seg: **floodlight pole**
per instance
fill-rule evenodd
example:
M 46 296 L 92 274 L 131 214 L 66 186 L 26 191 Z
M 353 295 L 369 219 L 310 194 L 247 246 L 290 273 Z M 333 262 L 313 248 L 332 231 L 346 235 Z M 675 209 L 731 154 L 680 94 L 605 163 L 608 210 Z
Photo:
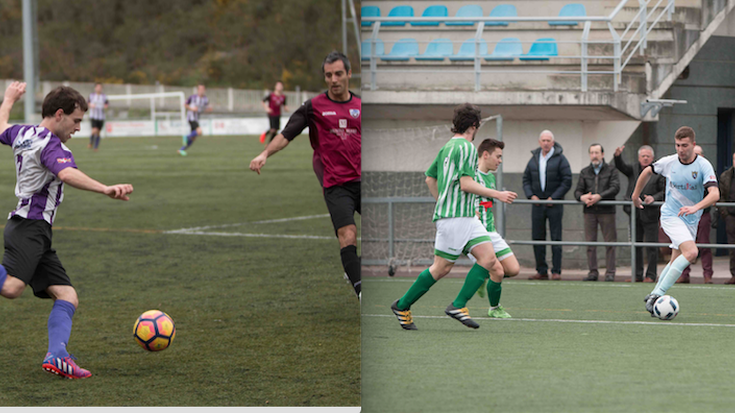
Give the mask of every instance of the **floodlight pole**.
M 36 85 L 34 69 L 34 64 L 35 58 L 33 36 L 33 25 L 32 0 L 23 0 L 22 5 L 23 52 L 24 79 L 26 83 L 26 88 L 24 110 L 26 124 L 31 124 L 33 120 L 35 105 L 35 95 Z

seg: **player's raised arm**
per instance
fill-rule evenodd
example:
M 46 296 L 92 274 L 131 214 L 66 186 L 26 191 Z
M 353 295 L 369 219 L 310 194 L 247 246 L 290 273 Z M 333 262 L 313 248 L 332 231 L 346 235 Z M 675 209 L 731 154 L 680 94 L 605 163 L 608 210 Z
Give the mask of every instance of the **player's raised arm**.
M 118 199 L 126 201 L 129 200 L 128 195 L 133 192 L 133 186 L 129 184 L 121 184 L 109 186 L 103 184 L 97 181 L 75 168 L 69 167 L 62 170 L 58 173 L 58 178 L 67 184 L 78 189 L 104 194 L 113 199 Z
M 653 174 L 653 165 L 648 167 L 644 168 L 637 179 L 635 188 L 631 196 L 631 200 L 633 201 L 635 208 L 643 209 L 642 202 L 640 196 L 644 187 L 648 182 L 650 178 Z
M 26 83 L 15 81 L 10 84 L 5 91 L 3 100 L 0 106 L 0 133 L 4 132 L 10 125 L 9 122 L 10 112 L 15 102 L 19 100 L 25 92 L 26 87 Z

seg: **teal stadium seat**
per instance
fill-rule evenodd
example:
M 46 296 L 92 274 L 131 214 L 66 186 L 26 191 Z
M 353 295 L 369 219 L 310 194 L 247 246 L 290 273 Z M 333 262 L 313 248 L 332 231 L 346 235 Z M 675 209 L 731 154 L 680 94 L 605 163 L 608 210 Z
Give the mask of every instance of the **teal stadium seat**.
M 493 8 L 488 17 L 516 17 L 518 16 L 516 7 L 513 5 L 503 4 L 497 6 Z M 492 22 L 486 22 L 485 26 L 508 26 L 509 22 L 501 21 L 496 21 Z
M 361 49 L 362 53 L 362 59 L 360 60 L 366 61 L 370 61 L 371 52 L 371 48 L 372 44 L 370 40 L 362 41 L 362 45 Z M 382 40 L 376 38 L 375 45 L 376 45 L 375 50 L 375 57 L 382 57 L 384 54 L 384 44 Z
M 455 17 L 483 17 L 483 10 L 481 6 L 477 5 L 467 5 L 461 7 L 457 12 Z M 476 22 L 453 22 L 449 21 L 445 23 L 448 26 L 473 26 Z
M 364 6 L 362 7 L 361 8 L 361 17 L 380 17 L 380 11 L 379 7 L 375 6 Z M 361 21 L 361 26 L 366 26 L 370 27 L 375 22 L 369 21 L 370 22 L 365 21 Z
M 519 59 L 523 61 L 540 60 L 549 60 L 549 57 L 558 56 L 556 40 L 552 38 L 538 38 L 532 45 L 528 53 L 521 56 Z
M 431 40 L 424 53 L 415 57 L 415 60 L 420 61 L 443 61 L 446 57 L 450 57 L 453 53 L 453 45 L 451 39 L 442 38 Z
M 423 12 L 421 17 L 448 17 L 448 10 L 446 6 L 442 5 L 433 5 L 426 8 Z M 411 26 L 439 26 L 440 22 L 438 21 L 434 21 L 430 22 L 411 22 Z
M 459 52 L 455 55 L 449 57 L 450 61 L 461 61 L 474 60 L 475 56 L 476 43 L 474 38 L 465 41 L 461 46 Z M 481 58 L 487 57 L 488 53 L 488 48 L 487 43 L 484 39 L 480 39 L 480 49 L 479 53 Z
M 561 10 L 559 14 L 560 17 L 573 17 L 586 16 L 586 10 L 584 5 L 580 4 L 566 4 Z M 578 25 L 579 21 L 551 21 L 548 25 L 555 26 L 573 26 Z
M 414 17 L 414 11 L 412 7 L 403 5 L 405 6 L 397 6 L 391 9 L 387 17 Z M 380 26 L 405 26 L 406 22 L 404 21 L 394 21 L 390 22 L 382 22 Z
M 389 54 L 382 56 L 380 60 L 391 61 L 408 61 L 412 57 L 418 56 L 418 44 L 416 40 L 412 38 L 404 38 L 397 41 L 393 46 Z
M 486 57 L 485 60 L 490 61 L 512 61 L 523 54 L 522 44 L 519 38 L 502 38 L 496 45 L 491 55 Z

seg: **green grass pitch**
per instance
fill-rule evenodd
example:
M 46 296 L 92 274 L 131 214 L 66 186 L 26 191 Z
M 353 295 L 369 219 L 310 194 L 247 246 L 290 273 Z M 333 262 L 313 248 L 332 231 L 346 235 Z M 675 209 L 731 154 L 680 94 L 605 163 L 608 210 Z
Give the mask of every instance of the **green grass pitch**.
M 339 249 L 317 179 L 312 170 L 312 151 L 305 135 L 271 158 L 259 176 L 247 168 L 251 159 L 263 150 L 256 137 L 200 137 L 183 158 L 177 153 L 181 137 L 103 139 L 98 153 L 87 149 L 87 139 L 74 139 L 68 143 L 81 170 L 105 184 L 130 183 L 136 188 L 128 203 L 68 187 L 54 223 L 54 246 L 81 298 L 68 348 L 94 376 L 84 380 L 62 380 L 43 371 L 40 364 L 47 350 L 47 320 L 52 301 L 35 299 L 29 287 L 18 300 L 0 299 L 0 406 L 356 406 L 360 404 L 360 307 L 349 284 L 343 280 Z M 159 353 L 147 353 L 133 341 L 133 325 L 139 315 L 152 308 L 167 312 L 176 321 L 177 335 L 171 347 Z M 11 148 L 0 147 L 0 211 L 7 213 L 15 208 L 15 174 Z M 168 232 L 194 228 L 206 234 Z M 272 222 L 298 216 L 306 219 Z
M 514 318 L 506 320 L 492 320 L 487 317 L 488 300 L 475 296 L 468 304 L 469 312 L 481 327 L 473 331 L 445 315 L 443 311 L 461 289 L 463 279 L 442 279 L 411 308 L 419 331 L 403 331 L 390 310 L 390 304 L 410 287 L 413 278 L 371 278 L 363 279 L 365 301 L 362 306 L 363 390 L 363 413 L 427 412 L 719 412 L 731 410 L 735 400 L 731 379 L 735 364 L 732 354 L 732 338 L 735 331 L 735 307 L 732 303 L 732 288 L 724 285 L 698 286 L 675 285 L 669 292 L 682 306 L 679 314 L 672 322 L 654 319 L 645 311 L 642 299 L 651 289 L 651 284 L 594 283 L 505 280 L 501 303 Z

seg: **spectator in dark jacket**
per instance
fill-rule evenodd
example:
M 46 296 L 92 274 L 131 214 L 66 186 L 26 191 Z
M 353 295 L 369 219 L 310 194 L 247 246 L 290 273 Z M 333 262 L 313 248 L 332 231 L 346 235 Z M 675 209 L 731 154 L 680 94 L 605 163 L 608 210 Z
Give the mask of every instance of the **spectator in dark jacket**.
M 663 176 L 654 173 L 642 191 L 644 209 L 636 211 L 636 231 L 635 236 L 636 242 L 658 242 L 660 210 L 660 206 L 649 205 L 653 202 L 664 201 L 666 180 Z M 623 146 L 617 148 L 614 155 L 614 163 L 616 168 L 628 178 L 628 185 L 624 199 L 629 201 L 639 175 L 647 167 L 654 162 L 654 153 L 653 148 L 647 145 L 642 145 L 638 151 L 638 162 L 630 165 L 625 162 L 622 157 Z M 637 282 L 655 282 L 657 275 L 658 247 L 646 247 L 645 250 L 648 262 L 645 278 L 643 276 L 643 258 L 644 248 L 636 247 L 636 269 L 635 276 Z M 626 205 L 623 210 L 630 216 L 630 206 Z
M 523 176 L 523 187 L 527 198 L 535 200 L 561 200 L 572 186 L 572 175 L 570 165 L 563 153 L 562 147 L 554 141 L 554 136 L 550 131 L 545 130 L 540 134 L 539 141 L 540 147 L 532 151 L 532 157 L 528 163 Z M 539 204 L 532 205 L 532 240 L 546 240 L 546 221 L 548 218 L 551 241 L 561 241 L 562 229 L 563 205 Z M 548 266 L 546 262 L 546 245 L 534 245 L 534 251 L 537 273 L 529 279 L 538 280 L 548 280 Z M 561 246 L 556 245 L 551 247 L 552 253 L 552 280 L 561 280 Z
M 614 200 L 620 189 L 619 177 L 616 168 L 604 162 L 604 149 L 601 144 L 594 143 L 588 148 L 591 164 L 581 170 L 578 183 L 575 192 L 575 198 L 585 204 L 583 208 L 584 216 L 585 240 L 589 242 L 596 242 L 598 224 L 602 232 L 605 242 L 617 242 L 617 233 L 615 223 L 616 205 L 599 205 L 598 202 L 602 200 Z M 597 246 L 587 246 L 587 253 L 589 272 L 584 281 L 597 281 L 599 274 L 597 262 Z M 606 270 L 605 281 L 614 281 L 616 269 L 615 260 L 615 246 L 606 246 Z
M 721 197 L 720 202 L 735 202 L 735 152 L 733 155 L 733 166 L 723 172 L 720 177 L 719 186 Z M 735 207 L 717 207 L 725 223 L 728 244 L 735 244 Z M 729 249 L 731 278 L 724 284 L 735 284 L 735 249 Z

